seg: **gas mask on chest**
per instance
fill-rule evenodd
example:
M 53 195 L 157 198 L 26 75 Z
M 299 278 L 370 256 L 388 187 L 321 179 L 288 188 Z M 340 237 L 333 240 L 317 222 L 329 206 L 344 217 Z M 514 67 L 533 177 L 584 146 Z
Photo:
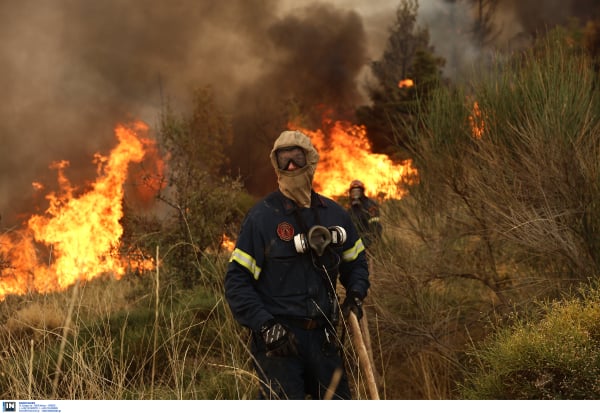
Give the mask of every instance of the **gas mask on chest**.
M 309 229 L 308 233 L 306 234 L 301 233 L 294 236 L 294 244 L 295 248 L 298 253 L 305 253 L 310 249 L 314 250 L 319 257 L 321 257 L 329 245 L 336 246 L 340 246 L 347 240 L 347 235 L 344 228 L 340 226 L 332 226 L 328 228 L 319 225 L 315 225 Z

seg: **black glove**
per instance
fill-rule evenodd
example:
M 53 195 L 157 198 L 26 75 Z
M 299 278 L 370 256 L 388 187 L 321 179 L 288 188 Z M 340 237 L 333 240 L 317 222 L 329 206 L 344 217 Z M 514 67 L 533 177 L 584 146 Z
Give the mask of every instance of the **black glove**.
M 349 291 L 347 294 L 345 299 L 341 307 L 343 316 L 347 318 L 352 311 L 355 315 L 359 321 L 363 315 L 362 304 L 362 295 L 355 291 Z
M 265 343 L 267 352 L 265 353 L 270 357 L 284 357 L 298 355 L 297 351 L 294 334 L 279 323 L 270 322 L 261 328 L 261 333 Z

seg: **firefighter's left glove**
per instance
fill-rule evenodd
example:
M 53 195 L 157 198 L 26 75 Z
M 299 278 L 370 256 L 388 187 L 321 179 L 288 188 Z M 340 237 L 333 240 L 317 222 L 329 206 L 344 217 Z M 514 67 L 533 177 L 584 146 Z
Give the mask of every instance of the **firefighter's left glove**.
M 362 301 L 362 296 L 358 292 L 354 291 L 349 291 L 347 294 L 345 299 L 341 307 L 342 313 L 346 319 L 349 315 L 352 311 L 356 316 L 359 321 L 363 317 Z
M 279 323 L 276 323 L 263 329 L 262 334 L 266 347 L 266 354 L 270 357 L 286 357 L 293 356 L 298 354 L 297 350 L 295 337 L 294 334 Z

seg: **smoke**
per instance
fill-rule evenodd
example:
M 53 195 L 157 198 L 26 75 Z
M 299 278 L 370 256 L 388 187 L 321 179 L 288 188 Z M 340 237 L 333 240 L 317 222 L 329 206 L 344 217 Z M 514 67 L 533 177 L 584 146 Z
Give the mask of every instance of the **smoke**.
M 523 36 L 535 37 L 550 27 L 557 25 L 568 25 L 571 20 L 576 19 L 581 23 L 591 18 L 598 17 L 600 10 L 600 6 L 597 0 L 546 0 L 542 2 L 514 0 L 504 0 L 499 3 L 499 7 L 495 22 L 497 28 L 503 33 L 499 40 L 510 43 L 513 39 Z
M 13 225 L 19 214 L 30 215 L 36 194 L 31 184 L 36 180 L 50 187 L 56 180 L 56 171 L 47 169 L 52 161 L 70 160 L 67 176 L 75 183 L 81 184 L 96 173 L 91 161 L 95 152 L 106 154 L 115 144 L 113 129 L 119 123 L 139 118 L 155 128 L 162 105 L 167 100 L 176 108 L 187 109 L 194 88 L 212 85 L 224 110 L 232 115 L 237 136 L 235 152 L 248 153 L 243 147 L 262 141 L 261 163 L 268 164 L 268 156 L 263 145 L 270 145 L 283 126 L 282 102 L 293 100 L 303 108 L 336 103 L 342 111 L 356 105 L 360 98 L 355 77 L 366 61 L 362 21 L 356 13 L 330 5 L 319 4 L 298 8 L 291 13 L 280 9 L 278 0 L 246 0 L 218 2 L 211 0 L 106 0 L 95 2 L 60 0 L 49 2 L 25 1 L 0 3 L 0 88 L 4 93 L 0 114 L 0 204 L 1 226 Z M 252 176 L 252 165 L 232 153 L 233 169 Z
M 418 20 L 420 25 L 428 28 L 432 44 L 436 54 L 445 58 L 444 75 L 453 80 L 465 79 L 476 65 L 489 58 L 498 51 L 510 52 L 528 47 L 537 36 L 557 25 L 568 25 L 572 21 L 583 23 L 600 15 L 600 5 L 597 0 L 548 0 L 542 1 L 528 0 L 419 0 Z M 476 39 L 473 35 L 474 23 L 480 14 L 484 16 L 489 12 L 489 35 L 482 39 Z
M 49 186 L 56 182 L 56 171 L 47 168 L 55 160 L 70 160 L 67 175 L 76 185 L 94 177 L 95 167 L 91 162 L 94 152 L 105 154 L 115 145 L 113 129 L 119 123 L 139 118 L 155 128 L 162 105 L 168 100 L 176 109 L 188 110 L 193 88 L 212 85 L 223 109 L 233 118 L 234 144 L 230 154 L 232 174 L 241 173 L 250 191 L 259 194 L 274 188 L 274 178 L 268 159 L 268 150 L 289 119 L 300 115 L 309 126 L 319 126 L 322 107 L 350 119 L 356 106 L 367 102 L 361 84 L 371 61 L 380 59 L 400 1 L 342 0 L 221 0 L 104 0 L 100 1 L 56 0 L 49 2 L 25 0 L 0 2 L 0 89 L 3 93 L 0 115 L 0 227 L 12 225 L 32 212 L 36 193 L 31 185 L 35 180 Z M 420 0 L 422 22 L 428 23 L 434 48 L 457 68 L 465 61 L 476 59 L 480 51 L 466 36 L 450 35 L 472 14 L 463 1 Z M 499 4 L 495 22 L 507 38 L 530 32 L 546 22 L 564 22 L 569 15 L 583 16 L 596 8 L 594 0 L 564 1 L 503 0 Z
M 356 107 L 362 100 L 357 81 L 359 74 L 368 62 L 364 31 L 361 19 L 355 12 L 341 11 L 330 5 L 314 4 L 294 11 L 294 15 L 288 15 L 273 23 L 266 32 L 265 45 L 271 45 L 271 49 L 267 51 L 267 64 L 263 72 L 251 83 L 240 89 L 236 102 L 237 108 L 234 117 L 234 147 L 244 149 L 231 153 L 232 166 L 244 171 L 247 189 L 255 193 L 264 193 L 275 188 L 275 177 L 268 156 L 274 140 L 293 118 L 302 117 L 302 127 L 313 129 L 321 126 L 321 117 L 325 108 L 333 118 L 352 119 Z

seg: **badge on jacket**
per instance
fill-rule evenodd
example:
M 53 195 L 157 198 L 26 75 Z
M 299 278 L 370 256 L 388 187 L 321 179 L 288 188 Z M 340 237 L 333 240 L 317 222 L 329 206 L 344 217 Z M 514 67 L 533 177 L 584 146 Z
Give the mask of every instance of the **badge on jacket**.
M 277 229 L 277 233 L 280 239 L 284 241 L 289 241 L 293 239 L 294 233 L 294 229 L 292 225 L 286 222 L 282 222 L 278 224 Z

